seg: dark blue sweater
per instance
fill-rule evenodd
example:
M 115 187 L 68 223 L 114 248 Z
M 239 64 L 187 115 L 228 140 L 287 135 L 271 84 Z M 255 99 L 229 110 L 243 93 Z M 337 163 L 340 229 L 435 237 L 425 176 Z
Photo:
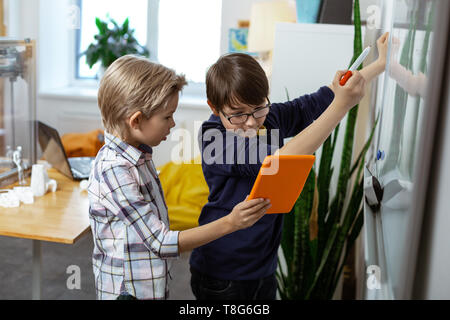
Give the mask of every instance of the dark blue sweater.
M 283 139 L 294 136 L 307 127 L 325 111 L 335 97 L 332 91 L 329 87 L 323 87 L 311 95 L 306 95 L 285 103 L 273 103 L 264 124 L 267 130 L 266 137 L 245 138 L 242 142 L 235 134 L 231 140 L 230 135 L 222 124 L 218 116 L 212 115 L 209 120 L 203 123 L 199 135 L 199 144 L 202 150 L 202 167 L 205 179 L 209 187 L 208 203 L 203 207 L 198 224 L 203 225 L 223 217 L 231 212 L 236 205 L 244 200 L 251 190 L 266 154 L 273 154 L 277 149 L 283 147 Z M 251 280 L 263 278 L 273 274 L 276 270 L 277 264 L 277 251 L 280 243 L 283 220 L 283 214 L 266 215 L 249 228 L 232 233 L 194 250 L 190 259 L 191 266 L 198 271 L 215 278 L 226 280 Z M 257 150 L 257 161 L 252 161 L 251 150 Z

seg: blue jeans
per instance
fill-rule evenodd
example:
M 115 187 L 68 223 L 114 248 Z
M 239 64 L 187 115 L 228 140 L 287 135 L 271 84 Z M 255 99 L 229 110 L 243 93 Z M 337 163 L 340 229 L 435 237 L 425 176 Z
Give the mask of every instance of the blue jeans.
M 224 280 L 216 279 L 201 273 L 191 267 L 191 289 L 197 300 L 275 300 L 276 298 L 277 282 L 274 274 L 268 277 L 256 280 Z

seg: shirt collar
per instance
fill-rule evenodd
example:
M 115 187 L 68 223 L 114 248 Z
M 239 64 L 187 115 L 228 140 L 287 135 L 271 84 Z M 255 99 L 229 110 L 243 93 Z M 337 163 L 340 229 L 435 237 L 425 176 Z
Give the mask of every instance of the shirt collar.
M 114 150 L 125 158 L 133 164 L 137 165 L 140 159 L 148 160 L 152 158 L 153 149 L 148 145 L 142 144 L 137 148 L 125 142 L 119 138 L 109 133 L 105 132 L 105 143 L 110 149 Z
M 222 125 L 222 123 L 220 118 L 221 117 L 213 114 L 211 114 L 209 121 L 216 122 Z

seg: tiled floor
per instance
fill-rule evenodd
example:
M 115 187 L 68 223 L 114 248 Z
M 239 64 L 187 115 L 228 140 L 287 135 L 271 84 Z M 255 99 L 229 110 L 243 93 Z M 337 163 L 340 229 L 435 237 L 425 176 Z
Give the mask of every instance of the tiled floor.
M 91 234 L 87 234 L 74 245 L 70 245 L 42 242 L 42 270 L 43 274 L 42 291 L 42 299 L 59 300 L 95 300 L 94 280 L 91 263 L 93 244 Z M 0 237 L 0 299 L 12 300 L 17 299 L 31 299 L 32 269 L 32 240 L 4 237 Z M 188 262 L 190 253 L 184 253 L 179 260 L 174 260 L 171 273 L 172 279 L 170 285 L 170 298 L 175 300 L 184 299 L 190 300 L 194 298 L 189 285 L 190 275 Z M 81 277 L 81 289 L 68 289 L 67 282 L 71 274 L 66 272 L 67 268 L 72 265 L 80 267 Z

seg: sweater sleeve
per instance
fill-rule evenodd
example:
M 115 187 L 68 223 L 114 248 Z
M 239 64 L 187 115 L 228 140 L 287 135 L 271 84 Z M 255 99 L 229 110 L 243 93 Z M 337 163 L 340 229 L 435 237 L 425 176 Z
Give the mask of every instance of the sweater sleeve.
M 283 103 L 273 103 L 271 109 L 271 114 L 280 129 L 282 137 L 292 137 L 296 135 L 311 124 L 314 121 L 324 112 L 334 99 L 334 93 L 329 87 L 324 86 L 314 93 L 301 96 L 293 100 Z

